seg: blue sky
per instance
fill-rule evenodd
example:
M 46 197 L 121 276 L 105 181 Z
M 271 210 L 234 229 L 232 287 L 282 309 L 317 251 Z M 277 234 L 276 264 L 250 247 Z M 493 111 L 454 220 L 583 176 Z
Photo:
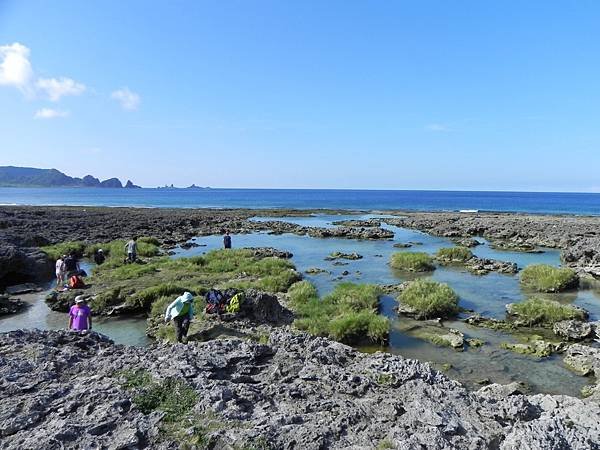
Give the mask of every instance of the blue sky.
M 76 177 L 90 173 L 103 178 L 117 176 L 146 186 L 199 184 L 217 187 L 252 187 L 600 191 L 600 3 L 592 1 L 565 2 L 531 1 L 484 2 L 480 1 L 188 1 L 159 2 L 135 1 L 0 1 L 0 165 L 54 167 Z

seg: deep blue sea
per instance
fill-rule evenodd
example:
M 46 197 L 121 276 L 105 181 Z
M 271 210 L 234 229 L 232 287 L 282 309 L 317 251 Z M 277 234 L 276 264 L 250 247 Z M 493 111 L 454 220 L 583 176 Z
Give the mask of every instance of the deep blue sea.
M 386 210 L 449 211 L 470 210 L 561 214 L 600 215 L 600 193 L 542 193 L 508 192 L 368 190 L 310 190 L 288 189 L 130 189 L 70 188 L 0 188 L 0 204 L 33 205 L 121 206 L 152 207 L 182 207 L 186 208 L 203 207 L 226 208 L 294 208 L 302 209 L 315 208 L 357 210 Z

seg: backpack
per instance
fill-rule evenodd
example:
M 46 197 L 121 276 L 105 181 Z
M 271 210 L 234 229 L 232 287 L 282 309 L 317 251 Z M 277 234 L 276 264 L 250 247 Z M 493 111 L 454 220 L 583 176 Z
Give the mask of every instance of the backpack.
M 223 311 L 224 305 L 224 300 L 225 300 L 223 295 L 220 291 L 215 289 L 212 289 L 206 293 L 205 298 L 206 302 L 206 306 L 205 310 L 207 314 L 219 314 Z
M 70 288 L 75 289 L 77 289 L 85 287 L 85 285 L 81 277 L 76 275 L 74 275 L 69 278 L 69 284 Z
M 206 303 L 209 304 L 215 304 L 217 305 L 222 303 L 223 301 L 223 295 L 220 291 L 215 289 L 210 289 L 205 296 Z
M 242 293 L 237 293 L 239 294 L 235 294 L 230 300 L 229 303 L 225 308 L 227 313 L 236 313 L 240 311 L 240 306 L 244 299 L 244 297 Z

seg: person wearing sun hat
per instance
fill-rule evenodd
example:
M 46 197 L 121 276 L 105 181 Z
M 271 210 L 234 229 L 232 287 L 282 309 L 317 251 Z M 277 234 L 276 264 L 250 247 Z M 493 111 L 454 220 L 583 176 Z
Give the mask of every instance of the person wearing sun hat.
M 189 292 L 185 292 L 172 302 L 167 308 L 165 314 L 165 323 L 173 320 L 176 331 L 177 341 L 181 343 L 187 336 L 190 323 L 194 315 L 193 300 L 193 295 Z
M 92 330 L 92 322 L 91 311 L 90 307 L 86 303 L 85 299 L 82 295 L 78 295 L 80 296 L 75 297 L 75 304 L 70 308 L 69 315 L 69 320 L 68 329 L 79 331 Z

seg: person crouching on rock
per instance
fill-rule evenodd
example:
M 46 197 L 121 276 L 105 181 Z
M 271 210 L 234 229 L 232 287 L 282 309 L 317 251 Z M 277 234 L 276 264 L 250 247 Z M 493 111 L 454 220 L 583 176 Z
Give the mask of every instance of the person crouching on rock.
M 86 303 L 85 299 L 80 295 L 75 298 L 75 304 L 70 308 L 69 315 L 69 322 L 68 326 L 70 330 L 83 331 L 92 329 L 92 324 L 91 309 Z
M 180 296 L 167 307 L 165 315 L 165 322 L 173 320 L 176 331 L 177 341 L 181 343 L 185 337 L 187 341 L 187 335 L 189 328 L 189 326 L 194 314 L 193 301 L 193 296 L 190 292 L 186 292 Z
M 94 262 L 98 265 L 100 265 L 104 263 L 106 258 L 105 257 L 103 250 L 104 249 L 98 249 L 94 254 Z

